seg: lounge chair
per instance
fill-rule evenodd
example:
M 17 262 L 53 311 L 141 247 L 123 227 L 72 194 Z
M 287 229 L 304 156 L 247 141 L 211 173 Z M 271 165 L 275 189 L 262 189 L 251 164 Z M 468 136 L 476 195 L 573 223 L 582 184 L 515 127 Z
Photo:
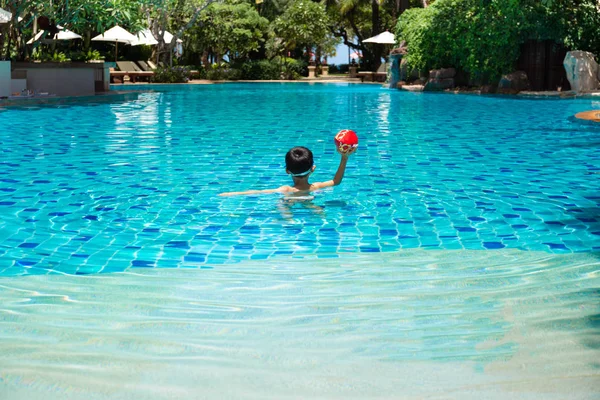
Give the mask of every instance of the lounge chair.
M 120 71 L 116 71 L 115 67 L 110 67 L 109 69 L 110 75 L 110 79 L 111 83 L 123 83 L 127 74 L 126 72 Z
M 149 71 L 144 71 L 133 62 L 129 61 L 117 61 L 117 66 L 120 71 L 111 72 L 111 76 L 124 76 L 128 76 L 133 84 L 137 79 L 141 77 L 145 77 L 149 78 L 154 74 L 152 71 L 148 72 Z M 120 73 L 117 75 L 116 72 Z
M 152 68 L 147 62 L 143 61 L 139 60 L 141 61 L 137 61 L 137 65 L 140 67 L 142 71 L 151 72 L 153 72 L 155 68 Z
M 361 79 L 361 82 L 367 81 L 370 82 L 384 82 L 387 78 L 387 64 L 383 62 L 375 72 L 371 71 L 362 71 L 358 72 L 357 77 Z

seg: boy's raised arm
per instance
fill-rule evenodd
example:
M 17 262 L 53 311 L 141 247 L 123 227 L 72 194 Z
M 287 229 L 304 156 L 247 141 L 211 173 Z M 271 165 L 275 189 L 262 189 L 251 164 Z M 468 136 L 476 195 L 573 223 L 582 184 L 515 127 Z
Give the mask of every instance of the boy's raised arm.
M 354 151 L 346 154 L 340 153 L 341 157 L 339 166 L 333 179 L 329 181 L 315 183 L 313 186 L 316 188 L 323 188 L 328 187 L 335 186 L 339 185 L 342 181 L 345 173 L 346 166 L 348 159 L 349 155 L 353 153 Z

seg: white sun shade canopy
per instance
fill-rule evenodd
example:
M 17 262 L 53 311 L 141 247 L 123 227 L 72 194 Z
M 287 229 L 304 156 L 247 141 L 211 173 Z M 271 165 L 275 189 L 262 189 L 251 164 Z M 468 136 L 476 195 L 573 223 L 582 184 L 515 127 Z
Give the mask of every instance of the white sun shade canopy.
M 395 44 L 395 37 L 393 33 L 386 31 L 377 35 L 364 40 L 363 39 L 363 43 L 367 43 L 388 44 Z
M 163 37 L 165 43 L 170 44 L 172 41 L 174 37 L 170 32 L 166 31 L 165 30 Z M 184 42 L 180 39 L 177 39 L 177 43 L 182 43 Z
M 49 33 L 44 40 L 70 40 L 81 39 L 83 37 L 71 31 L 66 29 L 59 25 L 56 25 L 60 32 L 53 38 L 51 38 Z M 43 30 L 36 34 L 34 38 L 30 39 L 26 44 L 32 44 L 40 38 L 44 34 Z
M 121 43 L 129 44 L 137 40 L 135 36 L 124 29 L 118 25 L 106 31 L 102 34 L 95 37 L 90 40 L 94 41 L 103 41 Z
M 12 13 L 11 13 L 0 8 L 0 24 L 4 24 L 10 22 L 12 18 Z
M 154 37 L 152 33 L 149 29 L 145 29 L 136 35 L 136 39 L 130 43 L 132 46 L 143 45 L 154 45 L 158 44 L 158 40 Z M 163 39 L 166 44 L 170 44 L 174 37 L 169 31 L 164 31 Z M 177 39 L 177 43 L 183 43 L 182 39 Z
M 145 29 L 141 31 L 135 36 L 136 40 L 132 41 L 131 44 L 132 46 L 145 45 L 154 45 L 158 44 L 158 42 L 154 37 L 149 29 Z

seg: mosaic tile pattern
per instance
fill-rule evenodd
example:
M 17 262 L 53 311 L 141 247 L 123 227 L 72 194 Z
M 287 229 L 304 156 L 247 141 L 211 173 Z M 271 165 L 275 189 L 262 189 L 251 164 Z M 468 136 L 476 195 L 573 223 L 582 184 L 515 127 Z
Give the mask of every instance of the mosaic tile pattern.
M 203 86 L 155 87 L 156 91 L 142 94 L 137 101 L 108 104 L 82 104 L 6 109 L 0 113 L 0 275 L 58 272 L 73 274 L 120 271 L 133 267 L 206 267 L 249 259 L 260 260 L 279 256 L 332 257 L 348 252 L 388 252 L 408 248 L 492 250 L 506 248 L 562 253 L 600 251 L 600 127 L 579 123 L 571 117 L 577 112 L 600 107 L 591 100 L 526 100 L 513 98 L 404 93 L 367 85 L 253 84 L 228 84 Z M 339 161 L 333 145 L 333 135 L 342 128 L 354 129 L 360 137 L 359 151 L 351 159 L 342 186 L 318 193 L 312 203 L 289 205 L 277 195 L 221 198 L 216 195 L 224 191 L 271 188 L 290 183 L 284 171 L 284 153 L 296 144 L 313 149 L 317 167 L 313 180 L 331 180 Z

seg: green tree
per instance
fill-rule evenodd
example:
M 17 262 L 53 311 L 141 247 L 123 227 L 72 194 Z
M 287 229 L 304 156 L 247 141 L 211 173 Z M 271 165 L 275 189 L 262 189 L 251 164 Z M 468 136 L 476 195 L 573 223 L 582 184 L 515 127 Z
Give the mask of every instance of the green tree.
M 89 42 L 92 34 L 103 32 L 113 26 L 118 24 L 135 31 L 141 28 L 143 15 L 138 1 L 134 0 L 57 0 L 53 1 L 29 0 L 24 1 L 8 0 L 0 4 L 13 14 L 13 20 L 10 25 L 9 38 L 5 51 L 12 51 L 18 60 L 24 60 L 28 55 L 28 49 L 25 43 L 33 34 L 37 18 L 42 16 L 47 17 L 50 21 L 79 33 L 84 37 L 85 48 L 89 47 Z
M 456 67 L 485 80 L 494 80 L 504 73 L 512 72 L 520 53 L 520 45 L 528 40 L 553 40 L 564 45 L 569 49 L 587 50 L 595 53 L 600 51 L 600 10 L 594 0 L 438 0 L 426 9 L 411 9 L 404 13 L 399 20 L 396 31 L 397 37 L 408 42 L 408 54 L 404 57 L 410 66 L 424 70 L 443 67 Z
M 218 0 L 142 0 L 142 7 L 147 20 L 147 24 L 158 43 L 154 50 L 157 59 L 162 57 L 165 62 L 172 63 L 172 58 L 173 50 L 179 38 L 183 37 L 184 33 L 194 27 L 201 13 Z M 170 43 L 166 43 L 164 39 L 164 32 L 172 28 L 173 38 Z
M 336 37 L 340 37 L 346 45 L 353 49 L 361 52 L 364 56 L 363 63 L 367 68 L 376 69 L 380 63 L 386 47 L 382 45 L 363 43 L 363 40 L 387 30 L 391 31 L 396 24 L 397 18 L 406 10 L 412 7 L 420 7 L 433 1 L 425 2 L 419 0 L 327 0 L 327 11 L 334 22 L 331 28 Z
M 250 52 L 258 50 L 264 39 L 269 23 L 267 19 L 260 16 L 257 10 L 249 3 L 243 0 L 228 0 L 222 3 L 213 3 L 199 15 L 194 31 L 196 49 L 205 52 L 205 64 L 210 52 L 215 58 L 218 63 L 226 53 L 232 62 L 245 59 Z
M 291 50 L 295 48 L 306 48 L 308 57 L 313 50 L 327 54 L 331 54 L 331 48 L 336 42 L 330 29 L 331 21 L 326 11 L 325 5 L 308 0 L 294 0 L 279 17 L 276 18 L 272 25 L 272 36 L 280 41 L 282 49 Z

